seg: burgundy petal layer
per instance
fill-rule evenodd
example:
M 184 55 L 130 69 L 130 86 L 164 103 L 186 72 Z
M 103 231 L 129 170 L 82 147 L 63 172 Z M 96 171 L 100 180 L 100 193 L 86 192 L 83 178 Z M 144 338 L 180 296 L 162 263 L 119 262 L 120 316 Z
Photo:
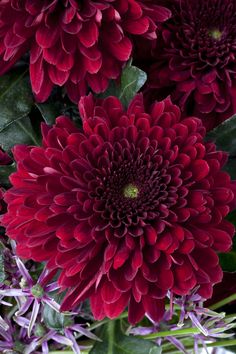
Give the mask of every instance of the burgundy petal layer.
M 199 294 L 206 299 L 212 295 L 212 286 L 221 280 L 222 274 L 217 253 L 229 250 L 234 232 L 234 226 L 224 219 L 228 213 L 234 196 L 229 175 L 221 170 L 227 157 L 210 142 L 204 143 L 205 129 L 199 119 L 192 117 L 181 119 L 180 109 L 171 103 L 169 98 L 155 104 L 149 112 L 145 112 L 141 95 L 136 96 L 126 112 L 117 98 L 113 97 L 97 101 L 91 95 L 81 99 L 79 107 L 83 122 L 83 131 L 79 130 L 67 117 L 59 117 L 53 127 L 43 125 L 43 147 L 21 146 L 14 147 L 14 154 L 17 164 L 17 172 L 11 175 L 12 188 L 5 195 L 8 211 L 3 218 L 9 237 L 17 241 L 17 251 L 20 256 L 37 261 L 48 261 L 48 267 L 61 269 L 59 281 L 62 290 L 68 290 L 62 306 L 62 310 L 74 308 L 81 301 L 89 297 L 95 318 L 101 319 L 105 316 L 115 318 L 128 306 L 130 323 L 137 323 L 146 313 L 157 321 L 163 316 L 164 300 L 168 291 L 176 295 L 187 295 L 194 287 L 199 286 Z
M 173 17 L 162 26 L 160 34 L 163 40 L 159 40 L 153 58 L 154 62 L 149 72 L 149 80 L 147 92 L 148 100 L 161 99 L 170 93 L 174 102 L 178 103 L 186 115 L 193 114 L 202 119 L 204 124 L 208 130 L 213 128 L 221 122 L 233 115 L 236 111 L 236 4 L 235 0 L 207 0 L 203 1 L 187 0 L 174 0 L 170 7 L 173 12 Z
M 6 72 L 25 52 L 30 51 L 30 74 L 33 91 L 38 101 L 46 101 L 54 85 L 65 86 L 71 100 L 78 102 L 80 96 L 86 94 L 88 84 L 96 94 L 107 89 L 109 79 L 116 79 L 120 74 L 123 66 L 130 59 L 135 37 L 143 37 L 149 40 L 155 40 L 157 25 L 170 17 L 170 11 L 164 7 L 159 5 L 160 1 L 142 0 L 84 0 L 80 1 L 70 0 L 2 0 L 0 4 L 0 74 Z

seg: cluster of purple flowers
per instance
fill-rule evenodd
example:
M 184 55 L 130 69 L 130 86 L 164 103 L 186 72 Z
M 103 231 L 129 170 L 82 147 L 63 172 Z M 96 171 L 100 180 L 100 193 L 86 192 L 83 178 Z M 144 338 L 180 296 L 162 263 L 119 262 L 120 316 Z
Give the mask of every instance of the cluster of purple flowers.
M 10 249 L 5 247 L 4 252 L 5 256 L 4 261 L 5 270 L 8 277 L 5 281 L 0 284 L 0 304 L 5 307 L 5 316 L 0 316 L 0 353 L 14 352 L 28 354 L 32 353 L 36 354 L 39 353 L 48 354 L 50 347 L 59 350 L 69 346 L 75 354 L 80 354 L 82 349 L 89 349 L 90 347 L 78 345 L 76 339 L 78 335 L 86 337 L 96 341 L 100 339 L 96 335 L 91 332 L 85 323 L 80 324 L 76 322 L 76 316 L 79 317 L 79 311 L 76 313 L 60 313 L 60 305 L 52 296 L 59 287 L 57 281 L 51 280 L 55 277 L 55 272 L 50 272 L 44 267 L 38 277 L 36 272 L 37 281 L 31 275 L 26 266 Z M 57 313 L 60 319 L 63 319 L 63 327 L 55 329 L 45 325 L 44 316 L 46 311 L 50 311 L 55 314 Z M 35 271 L 35 264 L 29 267 Z
M 203 298 L 197 294 L 197 287 L 190 295 L 174 298 L 173 298 L 171 294 L 169 295 L 171 302 L 170 309 L 166 311 L 162 322 L 156 323 L 149 318 L 153 326 L 145 327 L 138 326 L 134 328 L 130 328 L 128 332 L 136 336 L 139 336 L 154 340 L 158 346 L 162 345 L 164 340 L 168 342 L 179 350 L 180 353 L 188 354 L 188 347 L 193 348 L 195 354 L 200 354 L 203 347 L 208 354 L 207 346 L 206 343 L 210 344 L 221 338 L 230 338 L 234 337 L 234 333 L 236 326 L 236 316 L 226 316 L 225 312 L 219 313 L 215 312 L 203 306 Z

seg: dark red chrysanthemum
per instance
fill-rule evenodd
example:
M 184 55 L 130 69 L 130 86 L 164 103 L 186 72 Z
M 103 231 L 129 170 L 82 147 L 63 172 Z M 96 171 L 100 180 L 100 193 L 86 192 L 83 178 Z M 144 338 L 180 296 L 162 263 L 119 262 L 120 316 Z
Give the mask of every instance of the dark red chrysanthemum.
M 173 18 L 163 25 L 161 31 L 162 41 L 154 53 L 155 62 L 152 66 L 149 73 L 149 87 L 147 91 L 149 99 L 156 98 L 161 99 L 167 94 L 171 94 L 172 100 L 180 105 L 181 109 L 188 115 L 192 114 L 201 118 L 207 129 L 211 129 L 236 112 L 236 0 L 207 0 L 203 1 L 187 0 L 174 0 L 172 4 Z
M 81 1 L 71 0 L 2 0 L 0 4 L 0 74 L 2 74 L 12 66 L 25 52 L 30 51 L 30 73 L 33 92 L 39 102 L 47 99 L 54 85 L 65 86 L 69 97 L 74 101 L 78 102 L 80 95 L 86 94 L 88 84 L 94 92 L 99 93 L 107 88 L 109 79 L 115 79 L 120 75 L 123 65 L 130 59 L 133 46 L 133 39 L 137 36 L 144 37 L 150 40 L 156 39 L 157 24 L 164 21 L 170 17 L 170 11 L 163 6 L 159 6 L 162 0 L 155 1 L 147 0 L 85 0 Z
M 221 281 L 222 273 L 216 252 L 226 252 L 230 247 L 235 227 L 223 218 L 228 214 L 234 196 L 229 175 L 221 170 L 226 160 L 225 153 L 218 151 L 213 143 L 203 141 L 205 129 L 197 118 L 189 117 L 182 120 L 179 108 L 171 103 L 169 98 L 155 104 L 149 113 L 145 112 L 141 95 L 136 96 L 126 112 L 117 98 L 111 97 L 95 102 L 91 95 L 80 100 L 80 111 L 83 121 L 83 132 L 74 126 L 68 117 L 58 117 L 54 127 L 43 125 L 43 147 L 21 146 L 13 148 L 18 170 L 11 177 L 12 188 L 6 192 L 5 199 L 8 204 L 8 211 L 2 219 L 9 236 L 17 241 L 17 251 L 20 256 L 37 261 L 48 261 L 48 267 L 61 269 L 59 283 L 62 288 L 68 290 L 62 306 L 63 310 L 72 308 L 86 298 L 90 298 L 94 318 L 116 317 L 128 306 L 130 323 L 137 323 L 146 313 L 157 321 L 163 316 L 165 298 L 168 291 L 178 295 L 188 294 L 194 287 L 199 286 L 199 294 L 205 298 L 211 297 L 213 284 Z

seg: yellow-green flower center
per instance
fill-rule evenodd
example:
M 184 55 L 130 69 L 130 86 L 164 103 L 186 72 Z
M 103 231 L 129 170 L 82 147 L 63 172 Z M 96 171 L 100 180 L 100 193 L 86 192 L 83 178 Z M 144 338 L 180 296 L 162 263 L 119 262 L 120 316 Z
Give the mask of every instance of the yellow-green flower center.
M 42 288 L 40 284 L 35 284 L 31 289 L 31 293 L 34 297 L 39 298 L 41 298 L 42 297 L 44 293 L 44 289 Z
M 123 194 L 125 198 L 130 198 L 134 199 L 137 198 L 139 191 L 137 187 L 138 186 L 134 186 L 136 185 L 129 183 L 131 184 L 126 185 L 123 190 Z
M 209 35 L 214 39 L 216 40 L 220 40 L 222 36 L 222 32 L 221 32 L 217 29 L 213 29 L 209 31 Z

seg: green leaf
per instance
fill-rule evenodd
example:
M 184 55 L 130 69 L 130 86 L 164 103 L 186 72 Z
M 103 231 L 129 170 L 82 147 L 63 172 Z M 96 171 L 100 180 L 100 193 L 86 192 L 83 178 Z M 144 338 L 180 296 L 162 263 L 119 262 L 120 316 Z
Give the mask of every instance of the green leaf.
M 116 81 L 112 80 L 109 87 L 105 93 L 101 95 L 99 95 L 99 97 L 104 98 L 108 96 L 115 96 L 119 98 L 124 106 L 127 107 L 136 94 L 141 88 L 145 83 L 147 79 L 147 76 L 145 72 L 129 63 L 124 69 L 121 76 L 120 83 L 119 85 Z
M 16 71 L 3 76 L 0 79 L 0 108 L 1 115 L 0 126 L 0 130 L 2 129 L 14 120 L 16 120 L 28 115 L 32 107 L 33 103 L 33 98 L 31 93 L 31 89 L 29 83 L 29 79 L 25 72 L 19 72 L 17 69 Z
M 234 237 L 233 241 L 233 245 L 232 250 L 228 253 L 220 253 L 219 257 L 220 259 L 220 264 L 224 272 L 236 272 L 236 238 Z M 234 222 L 235 224 L 235 219 Z
M 4 150 L 9 151 L 12 146 L 16 144 L 37 142 L 35 136 L 30 120 L 28 117 L 33 106 L 33 98 L 29 81 L 28 75 L 24 72 L 16 70 L 15 71 L 1 77 L 0 78 L 0 139 L 1 145 Z
M 19 144 L 31 144 L 38 145 L 38 142 L 32 127 L 29 117 L 22 117 L 22 118 L 11 122 L 10 124 L 1 130 L 0 131 L 0 142 L 1 146 L 4 150 L 9 152 L 14 145 Z M 0 121 L 1 119 L 1 112 L 0 114 Z
M 60 313 L 54 310 L 53 308 L 46 304 L 44 307 L 43 311 L 43 315 L 44 323 L 47 327 L 51 329 L 60 330 L 64 329 L 64 328 L 69 325 L 74 323 L 73 322 L 71 315 L 65 315 L 64 313 Z M 55 294 L 53 297 L 59 304 L 61 300 L 64 295 L 63 293 L 59 294 Z
M 233 241 L 233 243 L 232 248 L 230 252 L 226 253 L 219 254 L 220 263 L 223 270 L 223 271 L 230 272 L 236 272 L 236 239 L 234 236 Z M 234 210 L 227 216 L 227 220 L 229 221 L 236 226 L 236 210 Z
M 236 228 L 236 210 L 234 210 L 228 214 L 226 218 L 228 221 L 235 225 Z
M 60 330 L 64 329 L 64 328 L 73 323 L 70 316 L 69 315 L 65 315 L 62 313 L 57 312 L 48 305 L 46 304 L 44 307 L 43 316 L 45 325 L 49 328 L 51 329 Z
M 214 129 L 207 134 L 207 138 L 214 141 L 216 144 L 218 148 L 228 152 L 231 156 L 236 156 L 236 115 L 233 115 L 233 116 L 225 121 L 219 125 Z
M 218 149 L 218 150 L 222 150 L 227 152 L 229 154 L 229 158 L 226 165 L 224 166 L 224 170 L 228 172 L 230 175 L 232 179 L 236 179 L 236 115 L 233 115 L 233 116 L 222 123 L 214 129 L 207 134 L 207 139 L 214 141 Z
M 134 66 L 130 66 L 128 65 L 123 71 L 121 78 L 121 84 L 119 98 L 123 104 L 127 107 L 135 95 L 141 88 L 147 80 L 147 76 L 145 72 L 138 68 Z
M 9 186 L 10 182 L 9 181 L 9 177 L 12 173 L 16 171 L 16 166 L 14 162 L 13 164 L 9 165 L 4 165 L 0 166 L 0 176 L 1 186 Z
M 5 274 L 4 259 L 4 248 L 5 248 L 3 244 L 0 241 L 0 284 L 4 282 L 6 278 Z
M 207 138 L 214 141 L 218 149 L 228 152 L 230 156 L 226 165 L 224 168 L 230 175 L 232 179 L 236 179 L 236 114 L 218 126 L 212 131 L 207 134 Z M 236 242 L 234 238 L 232 250 L 228 253 L 222 254 L 219 255 L 220 261 L 221 266 L 224 271 L 232 272 L 236 272 Z M 236 210 L 228 216 L 229 221 L 236 225 Z
M 49 125 L 53 125 L 55 121 L 56 118 L 61 115 L 61 110 L 62 108 L 59 102 L 49 102 L 51 101 L 44 103 L 35 103 L 35 105 L 38 109 L 39 110 L 44 121 Z
M 231 157 L 229 156 L 227 163 L 224 167 L 224 170 L 228 172 L 233 180 L 236 179 L 236 157 Z
M 155 345 L 149 341 L 141 339 L 131 336 L 127 336 L 123 334 L 120 328 L 120 321 L 109 321 L 108 324 L 103 326 L 101 334 L 98 335 L 104 341 L 100 342 L 96 342 L 94 346 L 90 352 L 90 354 L 150 354 L 161 354 L 161 348 Z

